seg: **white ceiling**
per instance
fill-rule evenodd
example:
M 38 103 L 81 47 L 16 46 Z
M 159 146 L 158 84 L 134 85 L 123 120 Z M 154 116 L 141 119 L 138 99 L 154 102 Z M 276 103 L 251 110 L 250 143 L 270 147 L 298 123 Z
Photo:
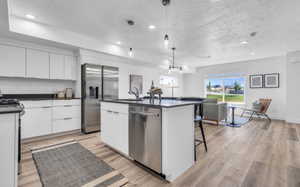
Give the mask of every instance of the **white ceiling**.
M 97 42 L 97 49 L 116 55 L 128 57 L 127 50 L 132 47 L 135 53 L 134 59 L 158 65 L 167 65 L 163 62 L 172 53 L 164 48 L 163 39 L 165 32 L 169 33 L 171 45 L 177 47 L 177 63 L 189 66 L 201 66 L 273 56 L 279 56 L 287 52 L 300 49 L 300 0 L 172 0 L 165 14 L 160 0 L 52 0 L 9 0 L 10 15 L 17 18 L 23 18 L 29 13 L 36 17 L 35 22 L 55 28 L 79 34 Z M 110 50 L 107 46 L 116 45 L 116 41 L 122 41 L 121 46 L 117 46 L 120 50 Z M 129 27 L 126 23 L 127 18 L 135 21 L 136 25 Z M 151 31 L 147 28 L 151 24 L 156 25 L 156 29 Z M 250 32 L 258 32 L 254 38 L 250 36 Z M 94 48 L 86 42 L 84 48 Z M 248 45 L 242 45 L 240 41 L 248 41 Z

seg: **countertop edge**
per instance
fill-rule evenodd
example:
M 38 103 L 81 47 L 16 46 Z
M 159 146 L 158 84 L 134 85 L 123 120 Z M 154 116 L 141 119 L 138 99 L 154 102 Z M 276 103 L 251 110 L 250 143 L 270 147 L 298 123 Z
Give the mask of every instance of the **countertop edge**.
M 199 104 L 203 103 L 199 101 L 198 102 L 194 101 L 191 101 L 188 103 L 175 104 L 171 106 L 170 106 L 155 104 L 138 103 L 127 101 L 110 100 L 100 100 L 100 102 L 106 102 L 115 103 L 124 104 L 141 105 L 154 107 L 163 108 L 172 108 L 184 106 Z

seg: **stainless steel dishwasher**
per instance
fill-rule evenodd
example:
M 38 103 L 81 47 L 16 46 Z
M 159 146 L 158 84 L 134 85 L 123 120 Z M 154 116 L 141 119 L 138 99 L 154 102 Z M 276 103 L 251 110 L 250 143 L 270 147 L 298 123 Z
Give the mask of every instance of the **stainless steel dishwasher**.
M 161 109 L 159 108 L 132 105 L 129 108 L 129 156 L 138 162 L 144 165 L 160 174 L 162 173 L 162 128 Z

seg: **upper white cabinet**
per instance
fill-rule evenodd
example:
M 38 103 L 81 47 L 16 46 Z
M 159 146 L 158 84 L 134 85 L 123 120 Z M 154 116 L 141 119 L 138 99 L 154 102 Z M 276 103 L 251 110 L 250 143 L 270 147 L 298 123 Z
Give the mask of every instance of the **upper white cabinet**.
M 25 48 L 10 46 L 0 45 L 0 66 L 1 64 L 0 72 L 0 76 L 9 77 L 25 77 L 26 64 L 25 57 Z
M 27 65 L 26 66 L 26 77 L 33 78 L 49 79 L 50 78 L 49 73 L 50 69 L 49 64 L 49 54 L 48 52 L 38 51 L 40 50 L 27 49 L 26 58 Z
M 32 49 L 24 47 L 13 46 L 8 44 L 0 44 L 0 68 L 0 77 L 12 77 L 35 78 L 43 79 L 66 80 L 70 80 L 74 81 L 77 80 L 77 64 L 76 57 L 71 55 L 63 54 L 56 53 L 48 52 L 47 49 Z
M 54 54 L 50 53 L 50 79 L 65 79 L 65 56 L 63 55 L 58 54 Z
M 68 80 L 76 80 L 77 76 L 76 70 L 77 70 L 76 62 L 76 58 L 73 56 L 65 56 L 65 79 Z

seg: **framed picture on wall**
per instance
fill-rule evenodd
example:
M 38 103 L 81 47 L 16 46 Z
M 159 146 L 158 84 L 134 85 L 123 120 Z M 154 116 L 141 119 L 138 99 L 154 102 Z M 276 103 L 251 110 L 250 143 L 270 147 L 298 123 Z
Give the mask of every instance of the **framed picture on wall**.
M 265 74 L 264 77 L 264 87 L 267 88 L 279 88 L 279 73 L 273 73 L 271 74 Z
M 263 75 L 251 75 L 249 76 L 250 84 L 250 88 L 263 88 Z
M 137 88 L 138 90 L 140 95 L 141 94 L 143 93 L 143 76 L 139 75 L 135 75 L 131 74 L 129 80 L 130 78 L 130 83 L 129 87 L 130 91 L 136 91 Z

